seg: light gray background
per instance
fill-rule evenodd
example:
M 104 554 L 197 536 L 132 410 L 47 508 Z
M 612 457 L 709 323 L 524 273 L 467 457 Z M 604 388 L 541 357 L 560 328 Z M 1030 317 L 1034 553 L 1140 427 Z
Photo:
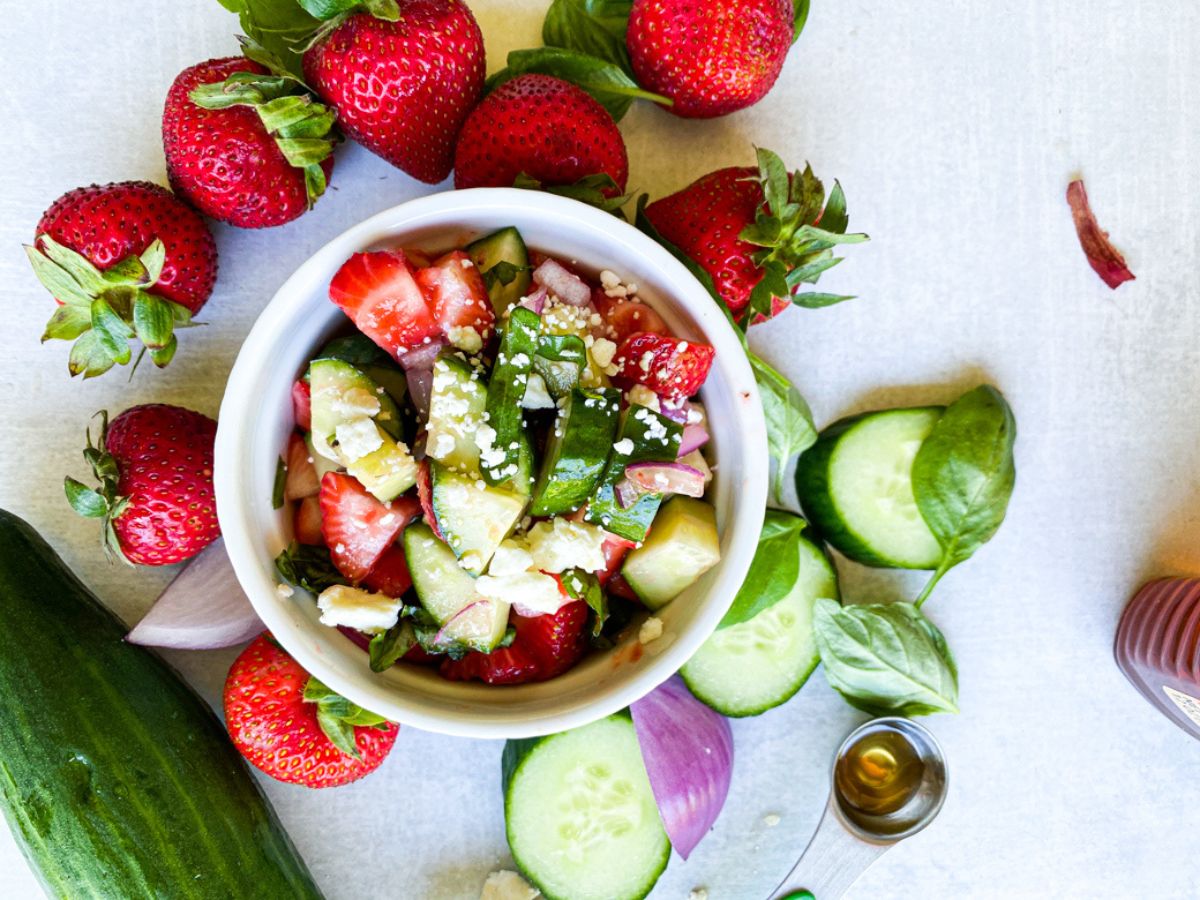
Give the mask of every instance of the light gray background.
M 684 122 L 642 105 L 622 123 L 632 159 L 631 185 L 661 196 L 717 166 L 750 162 L 755 142 L 844 183 L 854 225 L 873 235 L 827 282 L 862 299 L 822 312 L 795 311 L 754 332 L 755 347 L 798 382 L 822 422 L 871 405 L 944 400 L 984 378 L 1004 388 L 1020 424 L 1018 487 L 1007 523 L 993 543 L 944 582 L 927 609 L 945 631 L 960 661 L 962 714 L 929 719 L 951 758 L 952 793 L 937 824 L 884 857 L 854 888 L 852 897 L 1192 897 L 1200 894 L 1200 748 L 1135 695 L 1110 660 L 1117 615 L 1134 587 L 1148 575 L 1198 569 L 1199 375 L 1200 9 L 1194 3 L 1097 0 L 818 2 L 774 92 L 755 109 L 714 122 Z M 73 517 L 61 494 L 63 474 L 83 475 L 82 432 L 92 412 L 152 401 L 179 402 L 215 415 L 228 370 L 254 317 L 289 272 L 323 242 L 371 213 L 430 190 L 353 145 L 340 151 L 332 192 L 296 224 L 255 234 L 217 226 L 222 275 L 201 329 L 187 334 L 172 368 L 78 383 L 65 376 L 66 345 L 36 342 L 51 306 L 20 252 L 43 209 L 64 190 L 95 181 L 164 177 L 157 123 L 166 86 L 185 65 L 234 52 L 235 21 L 212 0 L 7 3 L 0 83 L 6 137 L 0 209 L 0 278 L 5 335 L 0 381 L 6 449 L 0 456 L 0 505 L 30 519 L 106 601 L 132 622 L 171 575 L 106 565 L 92 524 Z M 498 783 L 500 743 L 449 739 L 406 729 L 384 769 L 356 786 L 316 792 L 263 781 L 289 830 L 331 899 L 473 897 L 488 871 L 507 861 Z M 841 736 L 860 719 L 817 676 L 786 708 L 734 725 L 738 760 L 730 799 L 716 828 L 686 864 L 675 857 L 653 896 L 681 900 L 698 885 L 716 900 L 765 898 L 804 844 L 825 798 L 827 762 Z M 1085 266 L 1062 194 L 1074 172 L 1083 171 L 1102 224 L 1112 230 L 1139 279 L 1111 294 Z M 535 45 L 544 2 L 474 2 L 494 70 L 509 49 Z M 213 702 L 234 651 L 170 656 Z M 38 890 L 6 833 L 0 835 L 0 897 L 35 897 Z M 915 591 L 917 581 L 859 574 L 847 580 L 855 600 Z

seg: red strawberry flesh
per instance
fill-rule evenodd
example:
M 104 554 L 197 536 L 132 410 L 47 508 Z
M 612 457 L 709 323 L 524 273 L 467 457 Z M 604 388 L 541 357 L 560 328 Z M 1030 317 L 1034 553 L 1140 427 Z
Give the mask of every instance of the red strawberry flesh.
M 415 278 L 413 269 L 402 251 L 388 250 L 355 254 L 343 264 L 331 281 L 329 292 L 331 300 L 349 316 L 359 330 L 397 360 L 410 350 L 426 343 L 441 331 Z

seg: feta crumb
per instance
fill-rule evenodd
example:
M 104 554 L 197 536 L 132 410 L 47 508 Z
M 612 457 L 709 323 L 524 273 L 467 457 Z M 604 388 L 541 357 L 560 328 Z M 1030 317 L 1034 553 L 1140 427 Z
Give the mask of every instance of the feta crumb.
M 478 330 L 470 326 L 451 326 L 446 333 L 451 344 L 469 353 L 477 353 L 482 349 L 483 343 L 482 338 Z
M 617 350 L 617 346 L 614 342 L 604 338 L 600 338 L 595 340 L 590 349 L 592 359 L 602 368 L 609 366 L 611 364 Z
M 472 551 L 465 554 L 459 559 L 459 563 L 462 568 L 470 570 L 479 568 L 483 565 L 483 560 L 479 553 Z
M 693 889 L 689 892 L 688 900 L 708 900 L 708 893 L 706 889 L 701 887 Z
M 494 576 L 505 576 L 518 574 L 529 570 L 533 565 L 533 559 L 528 550 L 515 540 L 510 538 L 503 541 L 492 557 L 488 570 L 488 574 Z
M 340 418 L 349 419 L 363 417 L 372 417 L 378 414 L 382 408 L 377 396 L 367 389 L 359 387 L 352 387 L 333 399 L 330 405 L 333 412 Z
M 536 373 L 531 373 L 528 380 L 521 404 L 522 409 L 553 409 L 556 405 L 549 392 L 542 376 Z
M 534 568 L 547 572 L 558 573 L 573 568 L 579 568 L 587 572 L 594 572 L 604 569 L 606 565 L 603 548 L 604 532 L 595 526 L 570 521 L 559 516 L 549 521 L 540 522 L 531 528 L 527 537 L 528 545 Z
M 365 631 L 383 631 L 396 624 L 402 601 L 356 588 L 335 584 L 322 592 L 318 599 L 318 606 L 322 613 L 320 620 L 322 624 L 330 626 L 342 626 Z
M 642 372 L 648 374 L 654 359 L 654 352 L 647 349 L 641 356 L 639 360 L 638 365 Z
M 775 827 L 780 824 L 781 820 L 780 816 L 776 814 L 769 814 L 764 816 L 762 821 L 765 826 L 771 828 Z
M 639 630 L 638 635 L 639 642 L 643 645 L 649 644 L 659 639 L 663 633 L 663 624 L 660 618 L 652 616 L 644 621 Z
M 348 463 L 356 461 L 383 447 L 383 436 L 372 419 L 365 417 L 361 417 L 340 423 L 336 426 L 335 433 L 339 453 Z
M 623 438 L 615 443 L 613 446 L 614 451 L 621 456 L 628 456 L 632 454 L 634 449 L 633 441 L 629 438 Z
M 630 404 L 645 407 L 657 412 L 661 411 L 661 404 L 660 399 L 654 391 L 644 385 L 636 384 L 627 392 L 626 397 Z
M 536 900 L 541 896 L 540 892 L 527 883 L 518 873 L 508 870 L 501 870 L 489 874 L 481 891 L 480 900 Z
M 276 593 L 279 598 L 285 600 L 291 598 L 294 594 L 294 590 L 291 585 L 283 582 L 280 582 L 276 588 Z
M 473 268 L 474 265 L 472 260 L 466 257 L 462 257 L 460 261 L 461 267 L 464 269 L 468 269 Z
M 615 273 L 609 270 L 604 270 L 599 274 L 601 285 L 605 288 L 615 287 L 621 283 L 620 277 Z
M 523 612 L 538 614 L 554 614 L 570 600 L 562 594 L 557 579 L 539 571 L 525 571 L 502 576 L 488 574 L 478 577 L 475 582 L 476 592 L 485 598 L 511 604 L 519 604 Z

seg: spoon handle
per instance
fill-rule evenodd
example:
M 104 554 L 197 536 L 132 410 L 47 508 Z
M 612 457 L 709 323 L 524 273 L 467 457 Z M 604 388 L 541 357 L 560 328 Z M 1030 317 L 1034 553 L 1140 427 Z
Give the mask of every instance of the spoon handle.
M 798 900 L 804 896 L 803 891 L 807 891 L 818 900 L 838 900 L 853 883 L 890 845 L 868 843 L 850 833 L 841 822 L 832 805 L 828 805 L 817 829 L 796 865 L 772 895 L 779 900 Z

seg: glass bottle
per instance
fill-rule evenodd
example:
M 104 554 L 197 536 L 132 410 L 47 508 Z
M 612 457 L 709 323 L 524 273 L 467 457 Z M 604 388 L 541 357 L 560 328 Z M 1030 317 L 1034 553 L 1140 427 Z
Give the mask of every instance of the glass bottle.
M 1117 663 L 1128 679 L 1141 694 L 1169 718 L 1193 737 L 1200 738 L 1200 578 L 1169 578 L 1150 582 L 1142 587 L 1129 602 L 1119 622 L 1114 648 Z

